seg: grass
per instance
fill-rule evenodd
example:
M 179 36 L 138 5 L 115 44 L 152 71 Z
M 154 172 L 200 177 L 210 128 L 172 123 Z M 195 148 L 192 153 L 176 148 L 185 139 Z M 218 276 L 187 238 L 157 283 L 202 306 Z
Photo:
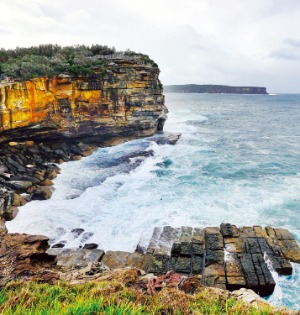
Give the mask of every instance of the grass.
M 163 315 L 172 314 L 178 315 L 201 314 L 213 315 L 216 314 L 241 315 L 245 314 L 258 315 L 277 314 L 268 309 L 260 310 L 255 309 L 248 305 L 230 298 L 227 295 L 217 294 L 210 288 L 203 288 L 194 295 L 187 294 L 174 288 L 165 288 L 156 294 L 150 295 L 134 288 L 125 283 L 121 284 L 120 281 L 111 280 L 109 281 L 91 282 L 82 284 L 72 284 L 62 281 L 54 285 L 45 283 L 29 282 L 18 281 L 7 284 L 0 292 L 0 314 L 7 315 L 15 315 L 19 314 L 26 315 L 94 315 L 98 314 L 119 315 L 130 315 L 159 314 Z

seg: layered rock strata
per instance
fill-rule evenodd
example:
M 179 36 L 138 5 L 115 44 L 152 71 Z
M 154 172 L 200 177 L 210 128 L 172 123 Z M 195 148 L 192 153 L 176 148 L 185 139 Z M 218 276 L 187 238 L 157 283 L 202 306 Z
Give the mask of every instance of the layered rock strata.
M 48 238 L 44 236 L 21 234 L 12 234 L 0 233 L 0 287 L 4 286 L 9 281 L 17 279 L 28 279 L 51 282 L 55 281 L 59 278 L 58 274 L 52 271 L 47 268 L 54 262 L 55 258 L 44 253 L 49 246 L 48 243 Z
M 263 296 L 269 295 L 274 291 L 275 283 L 270 268 L 280 275 L 288 275 L 292 273 L 292 267 L 291 262 L 300 263 L 300 248 L 290 232 L 284 229 L 267 227 L 264 229 L 259 226 L 238 228 L 234 225 L 223 224 L 219 227 L 210 227 L 203 229 L 187 227 L 175 228 L 168 226 L 161 228 L 155 228 L 151 239 L 147 247 L 142 244 L 138 244 L 136 252 L 132 253 L 121 251 L 108 251 L 104 254 L 97 249 L 100 258 L 93 261 L 89 258 L 85 261 L 81 261 L 81 267 L 86 267 L 90 263 L 101 263 L 110 268 L 135 267 L 157 275 L 161 275 L 171 271 L 188 276 L 198 275 L 202 276 L 202 284 L 223 289 L 236 290 L 243 288 L 251 289 Z M 70 261 L 75 260 L 69 255 L 69 261 L 64 260 L 69 249 L 51 249 L 49 253 L 57 255 L 58 264 L 61 268 L 70 267 Z M 84 249 L 74 250 L 73 255 L 78 258 Z
M 135 56 L 99 57 L 99 61 L 105 62 L 105 68 L 94 68 L 93 75 L 74 77 L 65 75 L 49 78 L 39 78 L 28 81 L 8 84 L 0 87 L 0 143 L 18 139 L 45 140 L 77 138 L 85 137 L 98 139 L 111 138 L 115 136 L 149 136 L 158 130 L 162 130 L 167 111 L 162 93 L 162 86 L 159 80 L 159 68 L 142 55 Z
M 17 278 L 28 279 L 36 279 L 46 281 L 54 281 L 62 277 L 68 279 L 96 279 L 101 274 L 109 270 L 130 267 L 142 270 L 146 273 L 158 276 L 173 273 L 179 274 L 187 278 L 198 279 L 199 285 L 234 291 L 242 288 L 251 289 L 263 296 L 270 295 L 274 290 L 275 282 L 270 271 L 272 269 L 282 275 L 292 274 L 291 262 L 300 263 L 300 248 L 290 232 L 284 229 L 267 227 L 264 229 L 259 226 L 238 228 L 229 224 L 221 224 L 220 228 L 210 227 L 203 229 L 187 227 L 177 228 L 167 227 L 155 229 L 147 248 L 139 244 L 136 252 L 110 251 L 105 252 L 93 244 L 82 248 L 49 248 L 47 237 L 22 234 L 14 234 L 0 233 L 0 286 L 9 280 Z

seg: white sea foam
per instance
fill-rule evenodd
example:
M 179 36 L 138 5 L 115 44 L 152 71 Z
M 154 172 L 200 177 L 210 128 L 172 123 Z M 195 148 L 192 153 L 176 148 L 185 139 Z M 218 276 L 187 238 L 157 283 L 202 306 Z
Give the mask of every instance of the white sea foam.
M 177 94 L 169 97 L 170 114 L 165 126 L 165 131 L 183 133 L 176 146 L 166 145 L 160 146 L 149 140 L 137 140 L 114 147 L 98 150 L 90 156 L 79 161 L 61 164 L 62 172 L 54 181 L 55 191 L 51 199 L 46 201 L 33 201 L 20 208 L 18 216 L 7 225 L 10 232 L 20 232 L 46 234 L 51 238 L 52 242 L 67 241 L 66 247 L 76 247 L 87 242 L 96 242 L 102 249 L 133 251 L 142 236 L 142 245 L 146 246 L 154 227 L 168 225 L 175 227 L 186 225 L 194 227 L 217 226 L 224 221 L 239 225 L 271 225 L 290 229 L 298 241 L 300 240 L 300 220 L 299 216 L 300 200 L 300 166 L 299 162 L 300 150 L 298 124 L 300 117 L 300 110 L 292 107 L 291 118 L 288 114 L 288 106 L 283 113 L 277 103 L 261 103 L 265 98 L 222 95 L 183 95 Z M 272 303 L 287 304 L 287 293 L 291 296 L 292 306 L 299 306 L 300 300 L 292 291 L 300 291 L 299 266 L 294 265 L 295 275 L 278 279 L 278 285 L 275 294 L 271 299 Z M 137 156 L 127 162 L 121 158 L 128 153 L 153 150 L 154 156 L 143 158 L 141 164 L 133 163 L 141 159 Z M 76 239 L 71 231 L 75 228 L 82 228 L 86 231 Z M 274 102 L 281 96 L 274 96 Z

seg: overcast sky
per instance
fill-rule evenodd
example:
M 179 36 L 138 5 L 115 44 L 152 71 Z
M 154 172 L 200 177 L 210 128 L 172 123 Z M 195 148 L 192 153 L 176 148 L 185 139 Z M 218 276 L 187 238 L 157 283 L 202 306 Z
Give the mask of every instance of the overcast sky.
M 11 48 L 49 43 L 56 43 L 62 45 L 85 44 L 100 44 L 113 46 L 118 50 L 129 49 L 147 54 L 158 63 L 161 70 L 161 79 L 163 84 L 186 84 L 190 83 L 203 84 L 250 85 L 266 86 L 269 92 L 281 92 L 300 93 L 300 0 L 0 0 L 0 47 Z

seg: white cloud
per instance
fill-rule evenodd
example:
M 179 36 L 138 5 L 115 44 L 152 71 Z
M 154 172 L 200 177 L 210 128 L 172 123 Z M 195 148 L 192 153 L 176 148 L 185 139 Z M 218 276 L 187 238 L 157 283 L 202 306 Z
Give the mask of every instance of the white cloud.
M 300 66 L 298 61 L 299 57 L 300 38 L 298 34 L 300 27 L 300 0 L 224 0 L 109 0 L 88 0 L 84 1 L 72 0 L 26 0 L 0 1 L 0 46 L 7 48 L 36 45 L 42 43 L 57 43 L 62 45 L 98 43 L 113 46 L 121 50 L 128 48 L 148 54 L 158 63 L 161 69 L 161 78 L 164 84 L 207 83 L 241 85 L 263 85 L 273 92 L 300 92 L 299 81 Z

